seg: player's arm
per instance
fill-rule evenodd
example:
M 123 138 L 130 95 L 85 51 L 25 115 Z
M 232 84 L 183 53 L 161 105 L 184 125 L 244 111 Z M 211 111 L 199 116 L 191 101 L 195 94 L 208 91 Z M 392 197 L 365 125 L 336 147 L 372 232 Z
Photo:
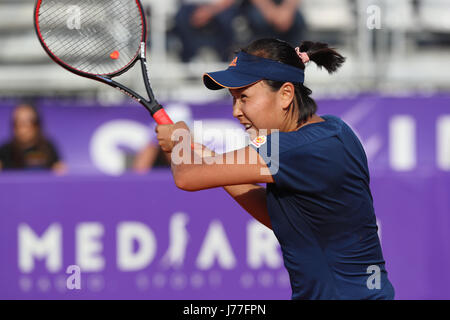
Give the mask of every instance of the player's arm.
M 273 178 L 264 160 L 253 147 L 248 146 L 244 148 L 219 155 L 213 155 L 209 157 L 205 157 L 197 154 L 195 149 L 191 148 L 191 135 L 187 126 L 184 122 L 177 122 L 176 124 L 162 125 L 158 125 L 155 130 L 157 134 L 157 139 L 162 150 L 171 154 L 171 167 L 175 182 L 178 187 L 187 191 L 195 191 L 217 187 L 246 184 L 267 183 L 274 183 Z
M 176 148 L 167 141 L 167 137 L 172 135 L 171 130 L 174 127 L 169 126 L 158 126 L 156 130 L 158 134 L 158 139 L 163 150 L 172 152 L 171 159 L 171 166 L 175 182 L 178 187 L 184 190 L 193 191 L 222 186 L 235 200 L 236 202 L 248 212 L 257 220 L 271 229 L 271 224 L 267 210 L 266 199 L 266 189 L 255 183 L 270 183 L 274 182 L 264 161 L 252 147 L 247 147 L 240 150 L 221 155 L 217 155 L 203 147 L 196 144 L 194 150 L 190 148 L 185 148 L 177 151 Z M 189 153 L 189 156 L 195 160 L 194 162 L 181 162 L 176 158 L 183 156 L 183 151 Z M 179 151 L 180 154 L 175 154 Z
M 272 230 L 271 222 L 268 213 L 266 199 L 266 188 L 263 187 L 257 184 L 244 184 L 242 185 L 223 186 L 224 189 L 239 205 L 258 221 Z M 194 143 L 195 147 L 194 151 L 202 157 L 202 158 L 216 156 L 215 152 L 200 144 Z
M 224 186 L 224 190 L 245 210 L 253 217 L 258 221 L 263 224 L 270 229 L 272 229 L 271 223 L 267 208 L 266 197 L 266 188 L 263 187 L 256 184 L 246 184 L 244 185 Z
M 171 166 L 176 185 L 180 188 L 187 191 L 195 191 L 218 187 L 234 185 L 264 183 L 273 183 L 274 181 L 264 161 L 253 147 L 247 146 L 248 147 L 212 157 L 198 158 L 194 152 L 187 148 L 179 149 L 176 146 L 171 156 Z M 183 152 L 190 152 L 186 158 Z
M 273 178 L 269 173 L 267 166 L 257 152 L 252 147 L 247 147 L 243 149 L 225 154 L 203 158 L 201 163 L 197 164 L 181 163 L 183 164 L 176 164 L 172 161 L 171 166 L 175 182 L 178 187 L 187 191 L 194 191 L 223 186 L 225 190 L 239 205 L 258 221 L 271 229 L 272 228 L 267 208 L 266 199 L 266 189 L 255 183 L 273 183 Z M 236 159 L 246 153 L 253 154 L 254 158 L 258 159 L 258 163 L 235 163 L 227 164 L 226 161 L 232 159 Z M 173 153 L 171 159 L 175 159 Z

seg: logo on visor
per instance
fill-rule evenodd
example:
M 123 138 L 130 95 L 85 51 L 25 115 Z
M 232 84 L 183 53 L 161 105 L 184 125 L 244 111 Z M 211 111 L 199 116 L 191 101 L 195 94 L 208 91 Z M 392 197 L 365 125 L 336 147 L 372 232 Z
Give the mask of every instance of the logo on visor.
M 229 65 L 231 67 L 236 67 L 237 65 L 237 63 L 238 57 L 235 57 Z
M 263 145 L 267 142 L 267 137 L 265 136 L 260 136 L 256 137 L 252 142 L 251 140 L 251 144 L 257 148 L 261 147 Z

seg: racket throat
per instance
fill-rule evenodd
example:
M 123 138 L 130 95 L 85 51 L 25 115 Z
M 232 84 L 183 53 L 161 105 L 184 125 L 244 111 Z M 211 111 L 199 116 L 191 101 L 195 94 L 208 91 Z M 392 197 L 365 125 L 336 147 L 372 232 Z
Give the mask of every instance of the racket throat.
M 141 65 L 142 73 L 146 90 L 149 97 L 149 101 L 151 102 L 155 100 L 156 100 L 152 89 L 151 87 L 149 73 L 146 58 L 144 57 L 143 59 L 141 56 Z
M 146 44 L 145 42 L 141 42 L 141 59 L 144 59 L 145 61 L 146 57 Z
M 98 80 L 107 84 L 111 86 L 140 103 L 149 111 L 152 115 L 161 109 L 162 107 L 156 100 L 153 95 L 150 97 L 152 99 L 148 101 L 139 94 L 131 89 L 124 86 L 108 77 L 102 76 L 97 76 Z

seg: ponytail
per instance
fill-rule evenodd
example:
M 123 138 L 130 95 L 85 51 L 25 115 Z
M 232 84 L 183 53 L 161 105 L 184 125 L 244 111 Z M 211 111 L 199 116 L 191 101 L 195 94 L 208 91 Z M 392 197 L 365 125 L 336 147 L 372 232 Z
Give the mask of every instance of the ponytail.
M 312 61 L 320 68 L 324 67 L 328 71 L 329 75 L 335 72 L 342 66 L 346 59 L 334 49 L 328 47 L 328 44 L 319 42 L 304 41 L 299 45 L 300 52 L 305 52 L 308 56 L 311 62 Z

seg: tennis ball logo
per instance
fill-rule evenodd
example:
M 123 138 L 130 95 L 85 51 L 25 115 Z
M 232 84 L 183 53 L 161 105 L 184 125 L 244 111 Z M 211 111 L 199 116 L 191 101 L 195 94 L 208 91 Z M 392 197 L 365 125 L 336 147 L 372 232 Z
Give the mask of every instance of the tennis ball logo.
M 252 143 L 254 146 L 258 148 L 263 145 L 267 142 L 267 137 L 265 136 L 259 136 L 253 140 Z
M 81 29 L 81 10 L 79 6 L 69 6 L 66 12 L 68 16 L 66 22 L 68 29 L 72 30 L 74 29 L 78 30 Z

